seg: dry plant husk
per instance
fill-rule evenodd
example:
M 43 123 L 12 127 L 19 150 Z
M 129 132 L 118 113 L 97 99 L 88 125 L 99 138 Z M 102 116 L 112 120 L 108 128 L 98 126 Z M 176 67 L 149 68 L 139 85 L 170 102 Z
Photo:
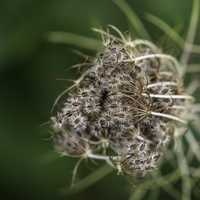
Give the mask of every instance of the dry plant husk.
M 119 173 L 134 176 L 144 176 L 158 167 L 161 160 L 162 160 L 170 142 L 173 142 L 176 128 L 186 127 L 187 123 L 192 119 L 193 115 L 186 114 L 194 101 L 193 97 L 187 94 L 184 88 L 179 62 L 172 56 L 164 53 L 157 46 L 150 42 L 145 40 L 134 40 L 129 36 L 125 36 L 116 28 L 111 26 L 109 31 L 98 30 L 102 36 L 102 49 L 89 63 L 86 63 L 86 69 L 78 80 L 74 81 L 73 85 L 67 89 L 67 95 L 62 96 L 62 104 L 59 103 L 60 95 L 55 104 L 59 104 L 59 109 L 54 108 L 54 114 L 52 118 L 52 126 L 55 133 L 53 136 L 56 150 L 63 155 L 84 159 L 86 158 L 105 161 Z M 118 33 L 119 37 L 109 33 L 112 28 Z

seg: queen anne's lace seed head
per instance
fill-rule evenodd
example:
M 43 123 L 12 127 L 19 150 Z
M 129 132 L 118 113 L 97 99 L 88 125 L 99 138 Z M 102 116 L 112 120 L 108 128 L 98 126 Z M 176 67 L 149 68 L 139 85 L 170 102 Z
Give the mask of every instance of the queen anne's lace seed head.
M 82 157 L 83 155 L 89 158 L 103 159 L 124 174 L 133 175 L 144 175 L 157 167 L 160 160 L 163 156 L 167 146 L 173 137 L 175 127 L 182 123 L 187 123 L 185 116 L 184 107 L 191 103 L 191 97 L 185 94 L 176 59 L 169 55 L 164 54 L 154 45 L 149 42 L 139 41 L 123 41 L 108 34 L 103 50 L 97 54 L 93 61 L 92 65 L 76 83 L 69 92 L 68 97 L 65 97 L 63 105 L 52 118 L 52 125 L 55 131 L 54 141 L 56 149 L 63 154 L 70 156 L 75 156 Z M 184 109 L 176 109 L 180 107 Z

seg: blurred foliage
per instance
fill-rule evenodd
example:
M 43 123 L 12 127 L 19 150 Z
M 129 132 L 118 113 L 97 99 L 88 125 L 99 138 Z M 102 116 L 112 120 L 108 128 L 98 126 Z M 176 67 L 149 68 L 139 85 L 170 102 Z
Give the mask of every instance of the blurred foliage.
M 69 82 L 63 81 L 59 81 L 56 79 L 72 79 L 77 76 L 76 70 L 71 70 L 70 66 L 82 61 L 73 51 L 78 47 L 71 45 L 48 43 L 47 36 L 48 31 L 63 31 L 89 37 L 95 38 L 96 34 L 90 30 L 93 27 L 106 27 L 107 24 L 112 24 L 118 27 L 123 31 L 129 30 L 130 26 L 123 13 L 113 1 L 109 0 L 61 0 L 57 1 L 53 0 L 0 0 L 0 89 L 1 93 L 0 102 L 0 182 L 1 199 L 8 199 L 33 200 L 46 199 L 50 200 L 73 199 L 93 199 L 97 200 L 104 199 L 128 199 L 129 193 L 129 189 L 128 184 L 124 178 L 112 174 L 106 177 L 82 193 L 72 196 L 64 196 L 60 191 L 63 187 L 70 184 L 72 171 L 76 161 L 68 158 L 60 157 L 53 150 L 49 136 L 50 136 L 47 126 L 43 124 L 49 120 L 51 107 L 57 95 L 66 88 Z M 173 51 L 172 47 L 168 45 L 168 41 L 161 30 L 149 23 L 145 16 L 148 12 L 160 18 L 172 27 L 175 28 L 182 37 L 186 36 L 192 4 L 190 0 L 170 0 L 166 1 L 160 0 L 129 0 L 128 2 L 142 21 L 150 34 L 153 41 L 158 42 Z M 81 169 L 81 174 L 90 171 L 95 168 L 91 163 L 86 163 Z M 164 199 L 170 199 L 169 194 L 165 191 L 161 190 L 159 195 Z M 196 43 L 200 42 L 200 34 L 199 29 L 196 39 Z M 94 54 L 93 50 L 81 50 L 85 53 Z M 192 57 L 194 63 L 198 63 L 198 56 Z M 147 196 L 146 199 L 153 199 L 157 197 Z M 200 195 L 198 187 L 197 188 L 197 196 Z M 183 40 L 179 37 L 178 41 Z

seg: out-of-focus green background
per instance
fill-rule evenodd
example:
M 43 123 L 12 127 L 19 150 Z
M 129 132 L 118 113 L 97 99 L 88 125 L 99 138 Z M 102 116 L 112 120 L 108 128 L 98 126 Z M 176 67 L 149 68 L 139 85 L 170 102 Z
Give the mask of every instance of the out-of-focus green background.
M 57 95 L 67 86 L 68 82 L 62 81 L 56 79 L 71 78 L 76 76 L 75 70 L 69 70 L 69 66 L 82 61 L 73 51 L 76 47 L 68 45 L 49 43 L 46 38 L 46 33 L 50 31 L 64 31 L 93 37 L 96 35 L 91 31 L 91 27 L 106 27 L 107 24 L 112 24 L 118 27 L 123 31 L 127 31 L 130 28 L 125 17 L 111 0 L 0 0 L 0 199 L 5 200 L 9 199 L 16 200 L 56 200 L 67 199 L 96 200 L 109 199 L 123 200 L 128 198 L 128 187 L 125 180 L 121 177 L 110 175 L 80 194 L 68 197 L 61 195 L 60 190 L 62 187 L 70 183 L 71 176 L 75 160 L 60 157 L 54 152 L 49 138 L 50 134 L 46 126 L 40 126 L 44 123 L 49 120 L 51 107 Z M 154 41 L 158 41 L 164 34 L 145 20 L 145 13 L 152 13 L 158 16 L 177 29 L 184 36 L 187 30 L 192 3 L 192 0 L 129 0 L 128 2 L 139 16 L 149 31 Z M 196 42 L 200 42 L 200 35 L 198 31 Z M 162 199 L 170 199 L 167 195 L 163 194 Z M 88 163 L 88 167 L 95 167 Z

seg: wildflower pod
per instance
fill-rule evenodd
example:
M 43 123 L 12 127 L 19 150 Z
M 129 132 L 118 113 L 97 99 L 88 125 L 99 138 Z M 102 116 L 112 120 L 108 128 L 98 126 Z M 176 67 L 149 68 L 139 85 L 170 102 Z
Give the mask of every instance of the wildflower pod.
M 57 111 L 52 121 L 53 127 L 58 130 L 55 134 L 54 142 L 57 150 L 66 154 L 80 156 L 89 150 L 87 156 L 93 159 L 99 159 L 104 160 L 113 167 L 125 174 L 132 175 L 144 175 L 157 168 L 159 163 L 163 156 L 169 143 L 173 138 L 175 128 L 183 124 L 187 124 L 187 119 L 185 115 L 185 108 L 192 103 L 193 98 L 185 93 L 183 85 L 183 81 L 180 75 L 179 64 L 177 60 L 172 56 L 164 53 L 151 42 L 140 40 L 122 40 L 109 33 L 104 33 L 104 48 L 96 56 L 89 67 L 75 83 L 61 106 L 61 110 Z

